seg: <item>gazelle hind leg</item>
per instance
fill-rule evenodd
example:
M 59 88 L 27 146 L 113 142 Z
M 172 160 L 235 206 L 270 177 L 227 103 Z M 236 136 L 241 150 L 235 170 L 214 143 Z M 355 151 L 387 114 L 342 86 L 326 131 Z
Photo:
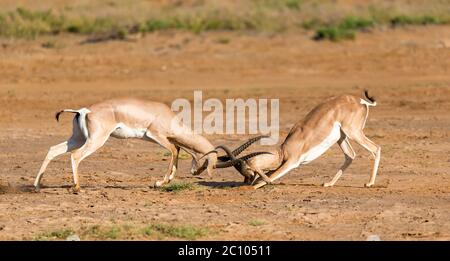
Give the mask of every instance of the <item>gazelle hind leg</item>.
M 75 149 L 79 148 L 84 144 L 85 140 L 81 139 L 72 138 L 67 141 L 61 143 L 50 148 L 46 156 L 36 177 L 34 184 L 36 190 L 38 191 L 40 188 L 40 183 L 44 173 L 49 163 L 56 157 L 65 153 L 70 152 Z
M 71 157 L 73 177 L 74 186 L 73 191 L 76 193 L 80 191 L 80 184 L 79 180 L 78 169 L 80 162 L 90 155 L 103 146 L 109 137 L 110 133 L 92 133 L 89 139 L 87 139 L 85 145 L 80 148 L 72 152 Z
M 365 136 L 364 133 L 361 132 L 356 135 L 353 138 L 356 142 L 369 151 L 373 155 L 375 160 L 374 163 L 369 182 L 365 184 L 365 187 L 370 187 L 374 185 L 379 165 L 381 154 L 381 148 L 380 146 L 376 144 Z
M 347 137 L 346 138 L 345 133 L 338 142 L 338 144 L 342 150 L 345 156 L 345 160 L 343 164 L 335 175 L 331 181 L 323 184 L 324 187 L 329 187 L 334 185 L 341 176 L 343 173 L 349 166 L 352 162 L 356 155 Z

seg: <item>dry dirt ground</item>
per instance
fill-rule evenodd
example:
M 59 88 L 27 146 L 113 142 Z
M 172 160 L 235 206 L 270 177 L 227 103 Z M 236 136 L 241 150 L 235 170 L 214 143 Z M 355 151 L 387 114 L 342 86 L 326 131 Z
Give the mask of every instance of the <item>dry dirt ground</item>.
M 356 40 L 336 43 L 312 41 L 307 33 L 294 31 L 276 34 L 208 33 L 198 35 L 170 32 L 151 34 L 135 41 L 112 41 L 94 44 L 80 44 L 83 38 L 68 35 L 55 39 L 64 47 L 49 49 L 41 47 L 42 43 L 54 39 L 42 37 L 34 41 L 0 41 L 0 240 L 41 239 L 50 234 L 56 237 L 66 229 L 82 235 L 82 239 L 180 239 L 184 234 L 141 232 L 144 226 L 163 224 L 180 229 L 187 225 L 205 231 L 191 238 L 210 240 L 364 240 L 371 234 L 379 235 L 382 240 L 450 240 L 450 26 L 429 26 L 360 33 Z M 82 192 L 77 195 L 70 193 L 71 179 L 70 157 L 66 155 L 56 159 L 49 166 L 43 180 L 45 186 L 40 193 L 33 192 L 32 183 L 49 147 L 65 140 L 71 132 L 71 116 L 65 114 L 59 124 L 54 120 L 54 113 L 63 108 L 79 108 L 111 97 L 130 96 L 170 103 L 180 97 L 193 100 L 193 90 L 204 90 L 204 98 L 280 98 L 281 140 L 291 126 L 324 98 L 344 93 L 358 94 L 365 87 L 378 99 L 378 106 L 371 109 L 365 133 L 383 148 L 378 178 L 374 188 L 364 188 L 363 184 L 368 181 L 373 162 L 366 151 L 354 144 L 357 158 L 334 188 L 323 188 L 321 184 L 331 179 L 343 161 L 343 156 L 337 146 L 312 163 L 294 170 L 273 185 L 254 191 L 241 186 L 242 178 L 232 169 L 217 171 L 212 179 L 189 175 L 190 160 L 182 160 L 175 181 L 195 184 L 191 189 L 169 192 L 148 187 L 164 175 L 168 162 L 164 150 L 156 145 L 137 140 L 119 140 L 111 138 L 104 147 L 82 162 L 80 169 Z M 237 145 L 247 139 L 248 135 L 215 135 L 207 137 L 215 144 Z M 110 232 L 99 233 L 103 228 Z

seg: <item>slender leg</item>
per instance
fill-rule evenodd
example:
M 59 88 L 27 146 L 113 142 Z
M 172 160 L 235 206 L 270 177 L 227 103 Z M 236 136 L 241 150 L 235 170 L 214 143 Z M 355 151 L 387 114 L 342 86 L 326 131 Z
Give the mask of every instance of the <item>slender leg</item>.
M 81 161 L 90 155 L 103 146 L 111 134 L 106 132 L 102 132 L 92 132 L 90 138 L 86 140 L 86 143 L 82 147 L 78 149 L 73 151 L 71 157 L 73 176 L 74 187 L 73 190 L 76 193 L 80 191 L 80 185 L 78 171 L 78 167 Z
M 74 182 L 73 192 L 76 193 L 80 191 L 80 185 L 78 173 L 78 167 L 81 160 L 76 157 L 75 158 L 73 153 L 71 156 L 71 161 L 73 176 L 73 184 Z M 77 155 L 79 154 L 74 154 Z
M 211 162 L 211 160 L 209 156 L 206 163 L 205 161 L 206 164 L 207 162 L 207 168 L 206 166 L 207 173 L 210 179 L 211 178 L 212 178 L 215 171 L 215 162 Z
M 266 184 L 272 184 L 272 182 L 268 176 L 261 171 L 262 172 L 256 171 L 254 172 L 258 175 L 254 175 L 254 177 L 251 183 L 252 186 L 258 179 L 259 178 L 260 178 L 265 181 Z
M 381 147 L 366 137 L 363 132 L 359 132 L 358 134 L 351 138 L 354 140 L 363 147 L 369 151 L 373 155 L 375 159 L 373 169 L 370 178 L 369 182 L 365 184 L 365 187 L 370 187 L 374 185 L 379 165 L 381 154 Z
M 174 176 L 176 171 L 176 167 L 175 164 L 174 164 L 178 157 L 178 151 L 175 145 L 171 144 L 166 144 L 164 147 L 168 149 L 171 153 L 171 159 L 169 163 L 169 166 L 168 171 L 165 175 L 163 180 L 156 181 L 155 186 L 155 187 L 159 187 L 167 183 L 169 183 L 170 179 L 170 176 Z
M 179 155 L 180 147 L 176 146 L 176 158 L 175 156 L 173 165 L 172 169 L 172 173 L 171 171 L 169 178 L 169 182 L 174 178 L 176 171 L 178 167 L 178 158 L 179 160 L 178 155 Z
M 267 184 L 271 184 L 271 180 L 270 179 L 261 169 L 257 168 L 256 167 L 254 173 L 258 174 L 253 176 L 255 177 L 254 178 L 251 184 L 253 185 L 253 183 L 257 180 L 258 176 L 262 178 Z
M 292 160 L 289 160 L 285 162 L 269 177 L 270 182 L 272 182 L 280 178 L 286 174 L 291 170 L 297 167 L 299 165 L 294 163 L 296 162 Z M 255 189 L 257 189 L 267 184 L 267 182 L 265 181 L 261 181 L 259 182 L 252 187 Z
M 192 173 L 192 168 L 191 171 L 192 175 L 197 176 L 201 174 L 206 168 L 207 170 L 208 165 L 208 161 L 206 159 L 203 164 L 199 167 Z M 198 162 L 197 161 L 196 166 L 198 166 Z
M 333 186 L 352 162 L 356 155 L 348 140 L 347 136 L 343 136 L 338 142 L 338 144 L 342 150 L 345 156 L 345 160 L 343 164 L 338 171 L 334 177 L 331 181 L 323 184 L 324 187 L 328 187 Z
M 197 169 L 198 169 L 198 165 L 197 161 L 194 157 L 194 155 L 191 162 L 191 167 L 190 172 L 192 175 L 196 175 Z
M 56 157 L 63 154 L 71 151 L 82 146 L 85 141 L 80 139 L 69 139 L 69 140 L 61 143 L 50 148 L 42 165 L 38 173 L 34 183 L 35 189 L 38 191 L 40 188 L 40 183 L 44 173 L 49 163 Z
M 191 165 L 190 173 L 193 175 L 198 175 L 200 174 L 199 169 L 199 162 L 196 154 L 192 151 L 188 149 L 184 148 L 183 149 L 184 151 L 190 155 L 191 155 L 192 158 Z M 202 172 L 204 170 L 203 168 Z M 206 170 L 206 167 L 205 168 Z
M 150 140 L 155 141 L 160 145 L 165 148 L 169 150 L 171 153 L 171 159 L 169 163 L 169 167 L 167 172 L 165 175 L 163 180 L 156 181 L 155 185 L 153 186 L 158 187 L 170 182 L 171 179 L 173 179 L 177 169 L 178 156 L 180 148 L 172 143 L 165 137 L 164 136 L 153 133 L 149 130 L 148 130 L 146 135 Z

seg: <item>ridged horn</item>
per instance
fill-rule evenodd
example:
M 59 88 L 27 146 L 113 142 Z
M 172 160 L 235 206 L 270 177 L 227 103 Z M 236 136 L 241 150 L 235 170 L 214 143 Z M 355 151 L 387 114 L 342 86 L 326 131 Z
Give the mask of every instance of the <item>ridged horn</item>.
M 240 158 L 235 159 L 224 162 L 220 162 L 215 165 L 215 168 L 225 168 L 229 167 L 234 166 L 239 163 L 247 160 L 253 157 L 264 154 L 273 154 L 269 152 L 254 152 Z
M 237 156 L 244 151 L 244 150 L 257 141 L 263 138 L 267 138 L 270 137 L 266 135 L 262 135 L 250 139 L 246 142 L 237 148 L 231 153 L 235 156 Z
M 226 155 L 218 157 L 218 160 L 223 161 L 228 161 L 232 159 L 230 155 L 237 156 L 241 153 L 251 145 L 259 140 L 263 138 L 267 138 L 270 136 L 264 135 L 260 136 L 258 136 L 250 139 L 246 142 L 231 152 L 230 151 L 228 148 L 225 149 L 223 146 L 222 149 L 229 155 L 225 156 Z M 216 149 L 218 148 L 217 146 Z M 228 149 L 228 151 L 226 150 L 227 149 Z

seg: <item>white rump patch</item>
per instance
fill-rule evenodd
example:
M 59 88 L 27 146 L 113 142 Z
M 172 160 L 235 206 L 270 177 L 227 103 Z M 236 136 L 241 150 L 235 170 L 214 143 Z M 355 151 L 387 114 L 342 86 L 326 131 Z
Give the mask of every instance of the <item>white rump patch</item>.
M 122 123 L 118 123 L 115 130 L 110 135 L 116 138 L 124 138 L 122 139 L 131 138 L 143 138 L 147 130 L 148 129 L 142 128 L 133 128 L 129 127 Z
M 82 115 L 83 113 L 86 114 L 90 113 L 92 112 L 88 109 L 86 108 L 82 108 L 79 110 L 77 111 L 80 112 Z
M 88 138 L 89 136 L 87 127 L 86 122 L 86 115 L 92 112 L 88 109 L 86 108 L 82 108 L 77 112 L 80 114 L 79 119 L 79 126 L 85 138 Z
M 300 158 L 298 165 L 302 164 L 306 164 L 312 161 L 320 156 L 326 151 L 334 144 L 338 141 L 341 135 L 340 132 L 341 125 L 339 122 L 335 122 L 332 129 L 331 133 L 318 145 L 314 147 L 302 155 Z

